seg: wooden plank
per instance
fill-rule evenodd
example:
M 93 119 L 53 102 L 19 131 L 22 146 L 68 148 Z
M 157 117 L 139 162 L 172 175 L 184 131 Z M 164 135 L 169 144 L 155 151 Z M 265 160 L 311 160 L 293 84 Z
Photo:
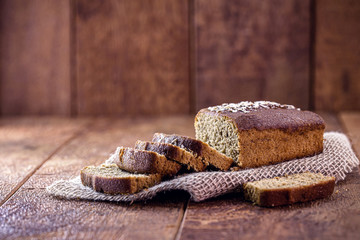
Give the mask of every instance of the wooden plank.
M 349 174 L 345 180 L 338 183 L 335 188 L 335 192 L 330 198 L 306 203 L 297 204 L 275 208 L 262 208 L 243 201 L 241 193 L 236 193 L 199 203 L 190 202 L 186 211 L 183 226 L 180 237 L 182 239 L 292 239 L 358 239 L 360 236 L 360 198 L 360 176 L 358 170 Z M 321 113 L 327 123 L 327 130 L 334 130 L 341 129 L 339 123 L 333 115 Z
M 87 165 L 102 163 L 118 145 L 132 146 L 137 139 L 150 140 L 154 132 L 159 131 L 169 133 L 174 132 L 187 135 L 194 135 L 192 126 L 194 117 L 168 117 L 168 118 L 109 120 L 104 119 L 96 120 L 92 127 L 81 136 L 73 141 L 45 163 L 13 197 L 7 201 L 0 210 L 0 216 L 4 219 L 1 224 L 0 238 L 8 237 L 26 239 L 42 238 L 85 239 L 173 239 L 179 227 L 183 214 L 184 203 L 188 198 L 187 194 L 161 195 L 155 200 L 144 203 L 118 203 L 83 201 L 74 201 L 60 200 L 47 195 L 43 188 L 57 179 L 67 178 L 78 175 L 81 168 Z
M 341 112 L 340 117 L 341 121 L 344 126 L 345 130 L 351 141 L 354 149 L 358 156 L 360 156 L 360 124 L 359 126 L 360 120 L 360 112 Z
M 144 114 L 148 115 L 182 113 L 188 113 L 190 108 L 189 81 L 188 1 L 177 0 L 173 1 L 160 0 L 152 1 L 129 0 L 121 1 L 116 0 L 95 2 L 91 3 L 85 0 L 78 0 L 76 6 L 77 10 L 76 25 L 77 43 L 76 47 L 77 61 L 78 111 L 79 115 L 133 115 Z
M 271 100 L 295 105 L 305 109 L 309 107 L 309 52 L 310 30 L 310 1 L 283 0 L 269 1 L 254 1 L 242 0 L 238 1 L 204 0 L 195 0 L 196 61 L 197 109 L 225 102 L 238 102 L 242 100 Z
M 12 193 L 17 185 L 22 183 L 27 176 L 32 174 L 43 162 L 63 144 L 77 134 L 83 127 L 85 121 L 74 121 L 67 119 L 45 118 L 4 118 L 0 120 L 0 171 L 0 206 L 10 193 Z
M 241 196 L 235 194 L 201 203 L 190 203 L 186 212 L 186 220 L 181 235 L 181 239 L 358 239 L 360 236 L 360 209 L 359 192 L 360 179 L 358 173 L 354 172 L 348 175 L 346 180 L 336 185 L 335 191 L 339 191 L 329 199 L 271 209 L 254 206 L 250 203 L 245 203 L 241 200 Z
M 32 1 L 22 0 L 5 0 L 0 2 L 0 23 L 1 27 L 0 40 L 0 80 L 1 78 L 0 108 L 1 114 L 6 115 L 31 114 L 42 114 L 70 115 L 70 40 L 69 1 L 48 1 L 36 0 Z
M 315 64 L 315 105 L 316 109 L 335 111 L 356 110 L 360 110 L 360 80 L 360 72 L 359 68 L 360 62 L 360 2 L 353 0 L 335 1 L 337 0 L 320 0 L 316 2 L 316 29 L 315 56 L 316 60 Z

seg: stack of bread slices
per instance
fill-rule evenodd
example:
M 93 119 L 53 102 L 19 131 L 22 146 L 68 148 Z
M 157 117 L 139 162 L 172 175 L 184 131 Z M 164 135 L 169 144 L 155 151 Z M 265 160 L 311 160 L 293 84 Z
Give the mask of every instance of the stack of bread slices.
M 135 193 L 158 183 L 164 178 L 169 179 L 177 174 L 182 170 L 197 172 L 204 171 L 210 166 L 221 171 L 225 171 L 229 169 L 233 163 L 233 159 L 219 152 L 204 142 L 189 137 L 172 134 L 155 133 L 153 137 L 152 141 L 136 141 L 134 148 L 122 147 L 120 149 L 119 156 L 116 156 L 115 164 L 110 165 L 92 166 L 85 167 L 81 172 L 82 183 L 87 186 L 91 187 L 96 191 L 111 194 Z
M 227 171 L 233 166 L 232 170 L 237 169 L 250 168 L 279 163 L 285 161 L 317 154 L 323 152 L 323 137 L 325 126 L 323 119 L 315 113 L 308 111 L 302 111 L 294 106 L 265 101 L 256 102 L 242 102 L 234 104 L 224 104 L 200 110 L 195 118 L 195 127 L 196 139 L 190 137 L 173 134 L 155 133 L 151 141 L 137 141 L 133 148 L 122 147 L 116 157 L 115 164 L 85 167 L 81 172 L 82 184 L 91 187 L 96 191 L 111 194 L 129 194 L 138 192 L 183 172 L 183 170 L 197 172 L 205 171 L 210 168 L 221 171 Z M 246 185 L 244 186 L 246 197 L 260 205 L 272 206 L 301 201 L 306 201 L 331 195 L 334 187 L 335 178 L 316 174 L 303 173 L 299 176 L 286 177 L 279 182 L 278 178 Z M 321 190 L 321 195 L 313 193 Z M 297 192 L 295 197 L 290 194 Z

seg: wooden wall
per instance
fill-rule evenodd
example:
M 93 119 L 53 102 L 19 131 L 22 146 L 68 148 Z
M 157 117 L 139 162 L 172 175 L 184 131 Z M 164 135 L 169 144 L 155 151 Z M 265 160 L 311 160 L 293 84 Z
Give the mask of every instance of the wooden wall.
M 197 0 L 195 4 L 196 58 L 197 106 L 202 107 L 230 101 L 267 99 L 294 104 L 302 108 L 309 108 L 309 57 L 310 23 L 310 0 L 304 0 L 240 1 L 234 0 L 228 1 L 216 0 L 212 1 L 204 0 Z
M 0 114 L 4 116 L 11 115 L 32 115 L 95 116 L 99 115 L 114 116 L 168 114 L 182 114 L 196 111 L 200 108 L 225 102 L 266 99 L 295 105 L 305 109 L 334 111 L 347 110 L 360 110 L 360 0 L 274 0 L 270 1 L 252 0 L 171 0 L 106 0 L 68 0 L 64 1 L 48 0 L 1 0 L 0 8 Z
M 317 2 L 316 28 L 315 75 L 315 97 L 314 101 L 316 109 L 345 110 L 351 110 L 355 109 L 360 110 L 360 1 L 356 0 L 335 1 L 322 0 Z
M 70 23 L 70 6 L 68 1 L 54 1 L 34 0 L 30 1 L 22 0 L 8 0 L 4 1 L 0 0 L 0 7 L 0 80 L 0 109 L 2 115 L 33 114 L 49 114 L 70 115 L 70 80 L 70 33 L 69 29 Z

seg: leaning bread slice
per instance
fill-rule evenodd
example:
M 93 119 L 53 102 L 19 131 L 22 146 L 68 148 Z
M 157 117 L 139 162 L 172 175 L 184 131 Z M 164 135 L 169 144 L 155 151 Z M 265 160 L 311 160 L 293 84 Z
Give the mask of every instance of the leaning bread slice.
M 113 195 L 116 194 L 130 194 L 138 192 L 145 188 L 148 188 L 160 182 L 161 180 L 161 174 L 151 174 L 147 175 L 143 174 L 136 174 L 130 173 L 123 171 L 115 164 L 110 165 L 92 166 L 85 167 L 81 171 L 81 180 L 83 185 L 93 188 L 95 191 Z
M 154 142 L 169 143 L 184 149 L 191 153 L 197 158 L 203 161 L 207 165 L 211 165 L 221 170 L 228 170 L 233 163 L 233 159 L 230 158 L 211 147 L 208 144 L 196 139 L 184 136 L 173 134 L 155 133 L 152 140 Z
M 135 145 L 135 149 L 151 151 L 156 152 L 164 156 L 169 159 L 185 165 L 196 171 L 204 171 L 206 167 L 206 166 L 199 158 L 195 158 L 194 155 L 187 151 L 177 146 L 171 144 L 165 143 L 150 142 L 142 141 L 138 140 Z
M 244 184 L 244 193 L 245 199 L 249 200 L 260 206 L 270 207 L 295 203 L 298 202 L 304 202 L 327 197 L 331 195 L 334 189 L 335 181 L 335 177 L 325 176 L 320 173 L 316 173 L 304 172 L 306 173 L 295 174 L 282 177 L 278 177 L 270 179 L 265 179 Z
M 181 165 L 178 163 L 167 159 L 166 157 L 155 152 L 150 151 L 133 149 L 134 148 L 120 147 L 119 157 L 115 161 L 119 168 L 126 171 L 134 173 L 157 174 L 157 173 L 166 176 L 173 176 L 181 169 Z

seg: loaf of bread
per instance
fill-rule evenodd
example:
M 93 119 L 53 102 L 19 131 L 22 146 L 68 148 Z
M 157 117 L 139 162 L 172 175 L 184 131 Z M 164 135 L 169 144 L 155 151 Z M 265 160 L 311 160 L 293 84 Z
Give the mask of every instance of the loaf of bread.
M 242 102 L 235 104 L 227 104 L 206 108 L 199 111 L 195 119 L 195 126 L 196 138 L 207 143 L 212 147 L 229 157 L 231 157 L 238 166 L 243 168 L 250 167 L 257 167 L 265 165 L 273 164 L 288 160 L 317 154 L 323 152 L 323 136 L 325 125 L 323 119 L 318 115 L 309 111 L 302 111 L 290 105 L 282 105 L 274 102 L 262 101 L 256 102 Z
M 166 158 L 177 162 L 187 166 L 188 169 L 192 169 L 199 172 L 204 171 L 206 167 L 204 163 L 199 159 L 194 157 L 194 155 L 179 147 L 171 144 L 166 143 L 152 142 L 142 141 L 138 140 L 135 144 L 135 149 L 142 150 L 152 151 L 160 154 L 165 156 Z
M 325 176 L 320 173 L 313 173 L 307 172 L 305 173 L 296 174 L 283 177 L 279 177 L 271 179 L 267 179 L 246 183 L 244 186 L 244 193 L 245 199 L 249 200 L 260 206 L 270 207 L 314 200 L 317 199 L 329 197 L 333 192 L 335 184 L 335 177 Z
M 155 133 L 152 140 L 154 142 L 166 143 L 174 145 L 179 147 L 189 152 L 195 156 L 198 160 L 203 162 L 206 166 L 211 165 L 218 169 L 225 171 L 229 169 L 233 162 L 231 158 L 219 152 L 213 148 L 208 145 L 208 144 L 193 138 L 174 134 Z
M 176 174 L 181 168 L 180 164 L 171 160 L 168 160 L 166 157 L 155 152 L 124 147 L 121 146 L 119 156 L 115 161 L 119 168 L 128 172 L 134 173 L 155 174 L 159 174 L 163 176 L 172 176 Z
M 81 170 L 81 180 L 83 185 L 93 188 L 95 191 L 113 195 L 116 194 L 130 194 L 138 192 L 145 188 L 148 188 L 160 182 L 161 180 L 161 174 L 136 174 L 130 173 L 123 171 L 115 164 L 110 164 L 112 165 L 90 166 L 86 167 Z

